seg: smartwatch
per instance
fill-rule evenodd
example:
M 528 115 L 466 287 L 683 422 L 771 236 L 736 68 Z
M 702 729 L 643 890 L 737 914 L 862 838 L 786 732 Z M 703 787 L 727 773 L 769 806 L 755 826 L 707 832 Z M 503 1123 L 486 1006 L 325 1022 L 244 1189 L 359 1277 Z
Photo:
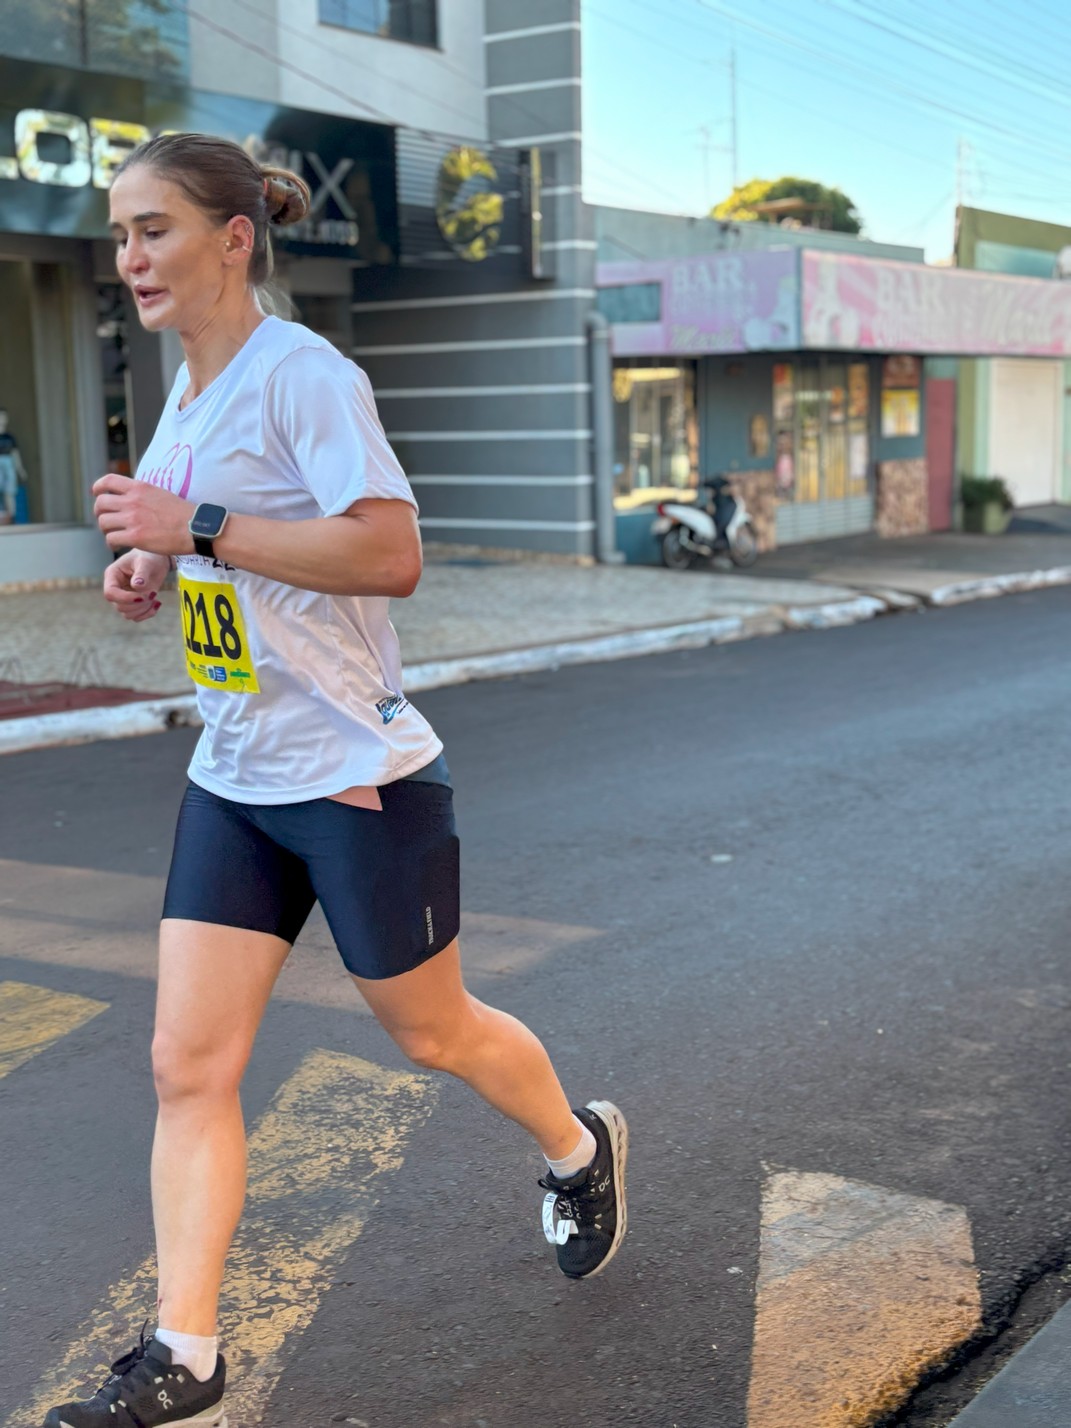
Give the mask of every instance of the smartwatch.
M 188 525 L 193 541 L 196 554 L 213 559 L 215 554 L 212 542 L 221 535 L 230 514 L 224 506 L 202 502 L 197 507 Z

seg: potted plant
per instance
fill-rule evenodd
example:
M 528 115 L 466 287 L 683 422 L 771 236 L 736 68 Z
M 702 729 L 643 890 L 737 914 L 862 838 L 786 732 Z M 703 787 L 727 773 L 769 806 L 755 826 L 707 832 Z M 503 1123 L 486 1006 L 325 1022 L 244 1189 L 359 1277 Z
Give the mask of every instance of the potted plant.
M 1001 534 L 1007 529 L 1014 506 L 1013 497 L 1006 482 L 1000 477 L 962 476 L 960 486 L 960 495 L 963 511 L 963 527 L 966 532 L 987 534 Z

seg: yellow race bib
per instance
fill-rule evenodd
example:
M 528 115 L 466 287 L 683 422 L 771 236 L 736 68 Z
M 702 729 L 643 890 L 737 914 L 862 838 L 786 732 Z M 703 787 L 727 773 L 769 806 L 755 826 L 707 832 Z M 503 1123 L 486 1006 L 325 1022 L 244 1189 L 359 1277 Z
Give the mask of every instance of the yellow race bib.
M 226 582 L 207 582 L 191 580 L 180 574 L 178 586 L 186 651 L 187 671 L 194 682 L 205 687 L 239 693 L 260 693 L 256 671 L 249 657 L 248 641 L 240 606 L 233 584 Z

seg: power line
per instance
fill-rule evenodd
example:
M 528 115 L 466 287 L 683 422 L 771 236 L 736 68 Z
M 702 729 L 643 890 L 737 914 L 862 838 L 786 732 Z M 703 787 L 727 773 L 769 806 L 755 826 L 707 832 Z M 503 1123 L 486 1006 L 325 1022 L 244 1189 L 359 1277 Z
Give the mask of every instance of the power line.
M 1065 162 L 1071 161 L 1071 150 L 1045 144 L 1035 136 L 1028 136 L 991 120 L 933 98 L 894 81 L 885 75 L 878 74 L 879 82 L 890 90 L 920 105 L 961 122 L 967 122 L 1019 142 L 1026 147 L 1048 148 L 1054 157 Z M 795 36 L 785 34 L 735 12 L 727 10 L 712 0 L 691 0 L 695 4 L 720 17 L 740 24 L 778 42 L 800 50 L 809 55 L 828 62 L 831 56 Z M 872 96 L 874 71 L 840 56 L 838 63 L 859 73 L 865 78 L 870 75 L 871 85 L 854 85 Z M 842 73 L 837 73 L 840 84 L 851 84 Z
M 1006 54 L 1000 63 L 980 56 L 980 60 L 972 60 L 971 55 L 980 55 L 979 51 L 971 49 L 961 42 L 952 43 L 939 40 L 936 45 L 925 39 L 916 25 L 916 33 L 912 34 L 862 13 L 863 9 L 874 9 L 863 0 L 856 0 L 857 9 L 839 0 L 820 0 L 827 8 L 831 8 L 877 30 L 946 59 L 953 59 L 984 74 L 989 78 L 999 78 L 1035 94 L 1042 93 L 1047 97 L 1065 106 L 1071 106 L 1071 100 L 1061 93 L 1046 89 L 1039 91 L 1036 85 L 1015 79 L 1015 67 L 1008 65 Z M 1048 83 L 1044 76 L 1040 76 L 1044 85 Z M 1039 74 L 1031 69 L 1028 73 Z
M 1016 178 L 1031 173 L 1046 181 L 1055 179 L 1056 165 L 1064 166 L 1069 156 L 1066 150 L 1059 150 L 1034 135 L 1001 127 L 1000 132 L 986 136 L 986 144 L 1000 148 L 1006 145 L 1017 152 L 1027 147 L 1037 161 L 1031 165 L 1020 157 L 1006 161 L 1014 164 Z M 900 104 L 899 92 L 903 86 L 896 86 L 891 94 L 881 93 L 881 86 L 887 86 L 887 75 L 878 75 L 879 87 L 876 91 L 872 76 L 873 72 L 861 67 L 853 56 L 846 61 L 868 82 L 862 84 L 845 79 L 842 67 L 837 70 L 837 82 L 861 89 L 871 98 L 877 97 Z M 787 48 L 798 47 L 801 42 L 797 36 L 763 27 L 763 33 L 750 36 L 749 46 L 771 47 L 774 54 L 779 56 Z M 938 108 L 941 115 L 960 119 L 972 128 L 977 117 L 972 112 L 935 101 L 928 95 L 908 90 L 910 104 L 925 109 Z M 828 51 L 816 53 L 812 47 L 805 46 L 805 59 L 794 58 L 794 64 L 826 76 L 830 65 L 842 65 L 842 56 Z M 782 92 L 775 93 L 745 80 L 745 87 L 775 97 L 792 112 L 796 110 L 812 114 L 828 123 L 837 123 L 842 127 L 843 122 L 804 104 Z M 853 125 L 852 130 L 920 163 L 947 169 L 946 165 L 935 159 L 932 153 L 925 155 L 911 151 L 891 142 L 887 136 L 868 133 Z M 647 41 L 692 63 L 710 64 L 699 54 L 666 45 L 664 40 L 647 34 Z M 643 37 L 642 33 L 618 18 L 593 11 L 606 21 Z M 741 18 L 716 7 L 700 4 L 710 15 L 734 21 Z M 678 14 L 677 21 L 703 33 L 710 33 Z M 823 67 L 817 70 L 812 58 Z

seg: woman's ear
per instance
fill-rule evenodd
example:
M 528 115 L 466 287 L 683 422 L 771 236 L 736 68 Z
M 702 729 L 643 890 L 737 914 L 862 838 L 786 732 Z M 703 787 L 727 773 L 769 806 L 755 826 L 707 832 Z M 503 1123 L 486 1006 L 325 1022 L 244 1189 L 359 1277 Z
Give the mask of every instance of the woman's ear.
M 233 218 L 228 222 L 224 244 L 224 251 L 229 254 L 240 255 L 252 255 L 254 236 L 253 225 L 247 217 L 240 215 Z

